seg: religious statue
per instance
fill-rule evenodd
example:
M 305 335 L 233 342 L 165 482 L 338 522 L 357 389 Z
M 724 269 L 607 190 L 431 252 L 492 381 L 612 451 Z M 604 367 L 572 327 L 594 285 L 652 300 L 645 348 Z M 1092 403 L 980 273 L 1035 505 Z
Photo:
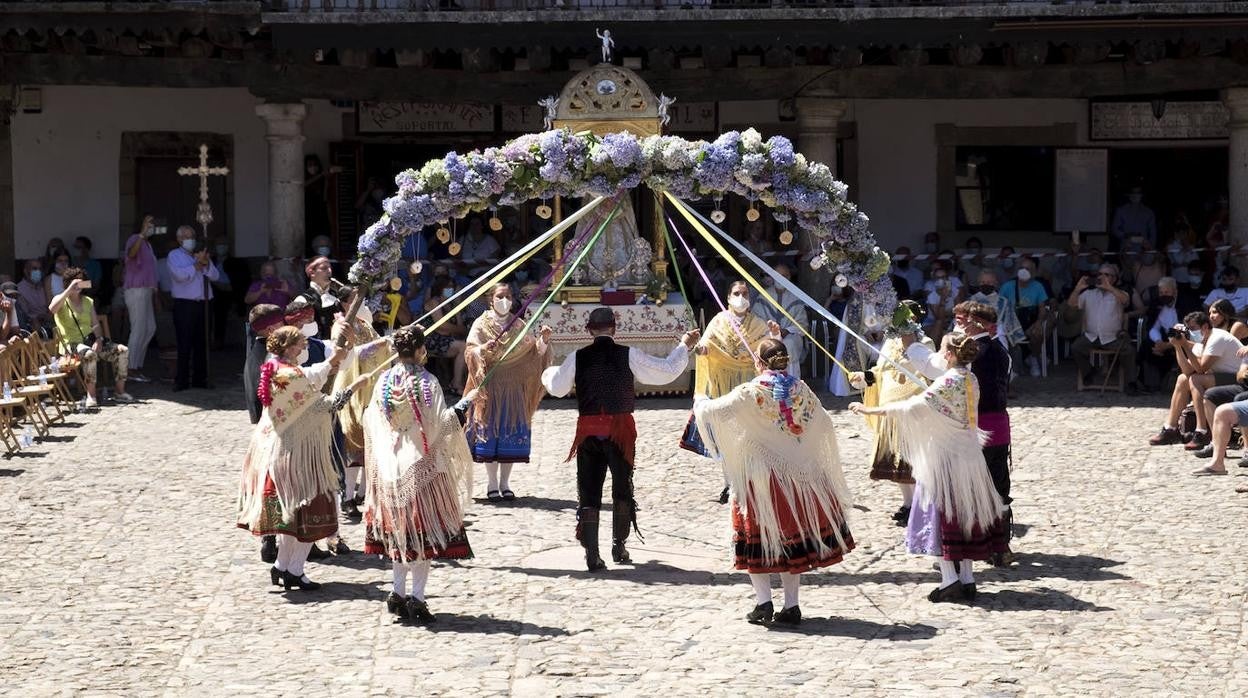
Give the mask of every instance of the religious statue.
M 615 43 L 609 30 L 601 30 L 595 29 L 596 35 L 601 41 L 601 51 L 602 63 L 611 63 L 612 50 L 613 50 Z
M 582 263 L 574 273 L 571 281 L 575 286 L 598 285 L 610 291 L 621 285 L 642 285 L 648 280 L 653 252 L 652 245 L 640 236 L 635 213 L 629 196 L 625 195 L 620 199 L 618 210 Z M 577 224 L 577 236 L 588 229 L 590 237 L 610 213 L 609 204 L 602 204 L 605 211 L 601 217 L 592 215 L 584 218 Z
M 661 93 L 658 102 L 658 112 L 661 126 L 667 126 L 671 120 L 670 107 L 678 100 Z
M 538 105 L 544 108 L 544 124 L 545 130 L 551 130 L 555 127 L 553 125 L 556 118 L 558 105 L 560 100 L 556 97 L 552 95 L 537 101 Z

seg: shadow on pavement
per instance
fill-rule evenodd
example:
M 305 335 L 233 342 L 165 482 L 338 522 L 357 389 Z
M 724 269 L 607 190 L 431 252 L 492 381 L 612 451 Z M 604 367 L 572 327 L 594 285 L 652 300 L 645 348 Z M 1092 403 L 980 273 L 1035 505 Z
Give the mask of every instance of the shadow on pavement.
M 981 568 L 985 575 L 999 581 L 1018 580 L 1032 580 L 1048 578 L 1060 578 L 1075 581 L 1092 581 L 1125 580 L 1131 578 L 1126 575 L 1105 569 L 1123 564 L 1121 561 L 1086 555 L 1066 555 L 1050 553 L 1026 553 L 1018 555 L 1016 564 L 1009 568 Z
M 20 475 L 26 471 L 23 469 L 0 469 L 0 477 L 14 477 Z
M 775 632 L 824 636 L 837 636 L 864 640 L 911 641 L 930 639 L 937 634 L 937 628 L 924 624 L 907 625 L 903 624 L 883 624 L 860 619 L 829 617 L 828 618 L 804 617 L 799 625 L 794 626 L 775 624 L 768 626 L 768 630 Z
M 586 579 L 608 579 L 631 582 L 644 585 L 708 585 L 726 583 L 744 582 L 746 578 L 744 573 L 719 573 L 697 570 L 687 570 L 656 562 L 647 562 L 630 565 L 618 565 L 608 562 L 609 567 L 605 570 L 591 573 L 582 567 L 575 569 L 558 569 L 515 566 L 500 566 L 492 569 L 536 577 Z
M 567 636 L 571 634 L 564 628 L 538 625 L 533 623 L 496 618 L 487 614 L 471 615 L 439 614 L 435 612 L 439 622 L 421 627 L 432 632 L 442 632 L 488 634 L 531 635 L 546 636 Z
M 1067 593 L 1047 588 L 1042 588 L 1034 591 L 1025 591 L 1005 590 L 994 592 L 980 592 L 974 605 L 989 611 L 1081 611 L 1103 612 L 1115 610 L 1113 608 L 1100 606 L 1071 596 Z
M 283 595 L 288 602 L 294 604 L 303 604 L 322 603 L 335 600 L 370 600 L 380 602 L 385 598 L 387 593 L 381 589 L 383 582 L 379 580 L 374 582 L 358 583 L 336 582 L 332 581 L 323 583 L 320 589 L 312 591 L 305 591 L 294 589 L 288 591 L 275 587 L 271 587 L 271 593 Z
M 510 507 L 546 511 L 573 511 L 577 509 L 579 503 L 574 500 L 518 496 L 514 501 L 493 503 L 486 498 L 473 498 L 477 504 L 505 509 Z

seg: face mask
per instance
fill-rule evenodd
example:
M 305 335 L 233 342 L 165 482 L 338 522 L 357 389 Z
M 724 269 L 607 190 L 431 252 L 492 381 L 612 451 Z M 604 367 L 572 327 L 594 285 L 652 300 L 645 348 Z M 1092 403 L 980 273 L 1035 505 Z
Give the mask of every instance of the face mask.
M 262 278 L 266 280 L 273 280 L 276 276 L 275 272 L 271 270 L 266 270 L 262 272 Z
M 924 248 L 927 253 L 931 254 L 937 252 L 937 245 L 934 243 L 925 243 Z
M 310 357 L 309 352 L 307 346 L 301 351 L 296 360 L 297 365 L 301 366 L 307 363 Z
M 216 253 L 218 257 L 226 257 L 228 250 L 228 246 L 222 245 L 218 245 L 215 249 Z
M 1192 342 L 1199 343 L 1203 341 L 1203 332 L 1200 330 L 1192 330 L 1190 331 Z
M 43 277 L 41 270 L 33 270 L 30 274 L 31 281 L 37 283 L 41 281 Z
M 181 242 L 181 247 L 185 250 L 189 252 L 193 251 L 196 245 L 195 239 L 187 239 L 182 241 Z
M 527 271 L 517 271 L 515 274 L 517 280 L 523 282 L 529 280 L 529 275 Z
M 445 298 L 451 298 L 455 292 L 454 288 L 450 287 L 445 287 L 442 291 L 442 296 Z
M 1203 280 L 1203 275 L 1198 272 L 1193 272 L 1189 271 L 1189 280 L 1194 286 L 1198 286 Z
M 299 328 L 302 335 L 309 338 L 316 336 L 319 330 L 317 323 L 314 321 L 306 323 Z
M 738 313 L 744 313 L 749 307 L 750 303 L 748 299 L 742 296 L 732 296 L 729 300 L 729 305 L 731 309 Z
M 1006 269 L 1012 268 L 1015 264 L 1015 260 L 1011 258 L 1006 258 L 1001 261 L 1001 266 Z
M 979 287 L 979 292 L 985 295 L 994 295 L 997 291 L 997 287 L 992 285 L 983 285 Z
M 508 313 L 511 307 L 511 301 L 506 298 L 499 298 L 494 300 L 492 307 L 496 314 L 500 315 L 504 315 Z
M 318 256 L 328 256 L 332 249 L 328 246 L 320 246 L 316 248 Z

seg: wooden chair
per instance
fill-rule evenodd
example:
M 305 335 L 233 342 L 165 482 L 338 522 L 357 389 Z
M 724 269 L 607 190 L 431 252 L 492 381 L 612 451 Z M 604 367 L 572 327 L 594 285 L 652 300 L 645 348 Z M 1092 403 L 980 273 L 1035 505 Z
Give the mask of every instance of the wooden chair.
M 1081 373 L 1077 370 L 1077 391 L 1091 390 L 1123 392 L 1126 383 L 1125 370 L 1118 360 L 1119 350 L 1092 349 L 1090 353 L 1090 361 L 1093 366 L 1103 368 L 1105 372 L 1105 379 L 1099 384 L 1086 384 Z M 1125 347 L 1122 351 L 1128 351 L 1131 347 Z M 1111 384 L 1111 376 L 1116 378 Z
M 4 345 L 0 347 L 0 380 L 9 383 L 15 400 L 20 400 L 21 405 L 14 405 L 10 409 L 20 406 L 40 437 L 48 436 L 50 423 L 47 414 L 42 405 L 42 400 L 45 393 L 37 388 L 46 388 L 51 391 L 51 386 L 34 386 L 37 390 L 26 390 L 24 372 L 20 364 L 20 347 Z
M 18 421 L 14 413 L 19 408 L 25 410 L 26 402 L 24 398 L 16 396 L 6 399 L 0 394 L 0 440 L 5 444 L 6 452 L 10 454 L 20 449 L 20 442 L 13 427 Z M 1 347 L 0 354 L 9 352 L 9 347 Z M 0 356 L 0 366 L 6 359 Z
M 26 379 L 37 384 L 39 379 L 39 370 L 43 368 L 46 381 L 54 388 L 50 399 L 57 404 L 59 414 L 63 410 L 71 412 L 75 410 L 75 403 L 67 381 L 71 378 L 71 373 L 62 370 L 52 371 L 51 366 L 52 358 L 45 345 L 41 340 L 33 336 L 28 336 L 23 340 L 25 365 L 28 369 Z M 62 413 L 60 421 L 64 421 Z

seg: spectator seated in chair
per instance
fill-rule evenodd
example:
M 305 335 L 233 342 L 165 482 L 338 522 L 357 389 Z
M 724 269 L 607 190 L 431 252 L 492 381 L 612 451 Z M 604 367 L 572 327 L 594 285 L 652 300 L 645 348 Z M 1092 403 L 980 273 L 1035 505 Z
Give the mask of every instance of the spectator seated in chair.
M 114 400 L 118 402 L 133 402 L 134 398 L 127 393 L 125 387 L 128 368 L 128 350 L 126 346 L 113 342 L 103 336 L 102 326 L 95 312 L 93 299 L 83 294 L 83 289 L 92 286 L 81 268 L 69 267 L 62 273 L 65 289 L 53 297 L 48 308 L 55 321 L 65 353 L 76 355 L 81 361 L 83 379 L 87 395 L 86 404 L 88 408 L 98 406 L 96 381 L 98 360 L 106 360 L 113 366 L 115 378 Z
M 1150 445 L 1162 445 L 1183 443 L 1183 437 L 1178 427 L 1180 415 L 1189 401 L 1196 409 L 1196 429 L 1186 446 L 1187 450 L 1198 451 L 1211 441 L 1205 412 L 1202 408 L 1206 390 L 1215 386 L 1221 377 L 1223 384 L 1229 384 L 1238 371 L 1241 361 L 1238 352 L 1242 345 L 1230 332 L 1212 325 L 1209 314 L 1198 311 L 1189 314 L 1167 334 L 1167 341 L 1173 346 L 1180 373 L 1173 392 L 1167 420 L 1158 434 L 1149 440 Z
M 1164 377 L 1175 365 L 1172 346 L 1167 339 L 1167 334 L 1186 313 L 1181 313 L 1177 308 L 1178 285 L 1173 277 L 1162 277 L 1156 286 L 1143 292 L 1142 299 L 1145 307 L 1144 318 L 1146 340 L 1142 341 L 1138 354 L 1143 390 L 1148 393 L 1159 392 Z
M 1135 351 L 1129 336 L 1125 333 L 1125 314 L 1132 301 L 1131 294 L 1117 286 L 1118 271 L 1112 264 L 1102 264 L 1095 275 L 1087 274 L 1080 277 L 1067 300 L 1068 308 L 1078 308 L 1083 313 L 1081 334 L 1072 343 L 1072 351 L 1079 371 L 1085 383 L 1096 383 L 1096 372 L 1091 362 L 1092 350 L 1117 351 L 1117 361 L 1124 373 L 1127 393 L 1133 394 L 1139 390 L 1136 378 Z
M 1239 283 L 1239 271 L 1235 266 L 1227 265 L 1220 272 L 1218 278 L 1218 287 L 1213 289 L 1204 299 L 1204 305 L 1209 306 L 1219 300 L 1225 299 L 1231 302 L 1237 314 L 1244 312 L 1248 305 L 1248 288 L 1241 287 Z

